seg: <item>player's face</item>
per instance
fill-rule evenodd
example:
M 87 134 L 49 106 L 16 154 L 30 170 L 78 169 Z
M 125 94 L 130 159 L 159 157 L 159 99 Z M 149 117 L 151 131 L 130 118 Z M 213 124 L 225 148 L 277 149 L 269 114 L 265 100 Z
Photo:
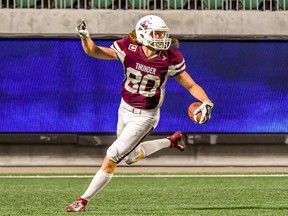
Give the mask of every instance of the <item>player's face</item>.
M 152 31 L 150 35 L 151 37 L 154 41 L 153 43 L 152 43 L 154 47 L 162 48 L 164 45 L 164 41 L 163 41 L 166 36 L 167 32 L 165 31 Z
M 151 37 L 155 39 L 163 39 L 165 36 L 166 32 L 160 31 L 153 31 L 155 32 L 151 32 Z

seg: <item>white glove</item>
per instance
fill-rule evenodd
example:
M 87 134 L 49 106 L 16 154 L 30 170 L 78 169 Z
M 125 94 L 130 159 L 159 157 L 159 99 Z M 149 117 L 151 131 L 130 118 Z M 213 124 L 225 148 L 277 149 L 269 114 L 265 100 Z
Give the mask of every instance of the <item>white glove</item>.
M 203 124 L 207 122 L 211 117 L 211 111 L 214 105 L 215 104 L 204 101 L 201 106 L 200 106 L 195 110 L 193 114 L 196 115 L 200 112 L 202 112 L 201 118 L 200 119 L 199 124 Z
M 76 30 L 81 38 L 86 39 L 89 35 L 89 33 L 87 29 L 87 25 L 84 19 L 81 20 L 81 24 L 79 24 L 76 28 Z

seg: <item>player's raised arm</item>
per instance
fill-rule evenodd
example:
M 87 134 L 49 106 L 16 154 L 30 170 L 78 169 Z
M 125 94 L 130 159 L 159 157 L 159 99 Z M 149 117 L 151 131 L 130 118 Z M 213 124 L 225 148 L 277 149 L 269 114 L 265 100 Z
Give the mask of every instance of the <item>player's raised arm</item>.
M 101 59 L 114 60 L 118 60 L 118 58 L 114 50 L 111 48 L 106 47 L 98 46 L 94 43 L 89 34 L 89 32 L 87 28 L 87 25 L 84 19 L 82 19 L 81 24 L 79 24 L 76 28 L 76 30 L 81 38 L 82 45 L 83 49 L 87 55 L 97 58 Z

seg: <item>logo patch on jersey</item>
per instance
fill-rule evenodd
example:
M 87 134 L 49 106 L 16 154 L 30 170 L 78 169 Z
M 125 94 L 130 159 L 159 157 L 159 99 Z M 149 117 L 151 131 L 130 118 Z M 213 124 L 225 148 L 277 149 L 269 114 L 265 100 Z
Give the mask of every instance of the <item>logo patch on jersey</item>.
M 129 50 L 135 52 L 137 48 L 137 46 L 133 44 L 129 44 L 128 49 Z

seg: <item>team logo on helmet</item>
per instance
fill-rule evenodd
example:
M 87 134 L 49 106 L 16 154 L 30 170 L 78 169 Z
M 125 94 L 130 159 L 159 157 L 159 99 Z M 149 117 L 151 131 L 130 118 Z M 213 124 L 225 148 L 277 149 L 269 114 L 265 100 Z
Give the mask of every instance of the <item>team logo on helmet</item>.
M 140 26 L 144 29 L 146 30 L 148 28 L 148 24 L 149 25 L 153 24 L 148 21 L 150 20 L 145 20 L 144 22 L 140 23 Z

